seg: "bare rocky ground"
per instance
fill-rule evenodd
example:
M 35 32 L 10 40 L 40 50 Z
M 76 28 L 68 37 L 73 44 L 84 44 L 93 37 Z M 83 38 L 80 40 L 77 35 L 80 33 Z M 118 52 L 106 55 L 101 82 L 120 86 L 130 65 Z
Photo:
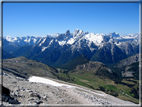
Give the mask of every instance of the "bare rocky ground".
M 123 106 L 127 105 L 134 106 L 139 106 L 131 102 L 121 100 L 110 95 L 103 93 L 100 94 L 100 92 L 96 94 L 94 92 L 86 90 L 85 88 L 70 87 L 61 86 L 63 87 L 58 87 L 46 84 L 31 82 L 30 82 L 27 80 L 13 76 L 3 75 L 3 86 L 9 89 L 10 91 L 10 96 L 15 99 L 20 103 L 15 105 L 17 106 L 17 105 L 21 106 L 22 105 L 27 106 L 31 105 L 36 106 L 57 105 L 62 105 L 60 106 L 67 105 L 72 105 L 70 104 L 77 105 L 78 107 L 79 103 L 81 105 L 88 105 L 94 106 L 98 105 L 109 106 Z M 16 106 L 13 104 L 9 104 L 8 101 L 3 101 L 1 105 L 4 106 L 10 106 L 8 105 Z M 2 95 L 1 97 L 3 97 Z M 98 95 L 99 94 L 101 95 Z

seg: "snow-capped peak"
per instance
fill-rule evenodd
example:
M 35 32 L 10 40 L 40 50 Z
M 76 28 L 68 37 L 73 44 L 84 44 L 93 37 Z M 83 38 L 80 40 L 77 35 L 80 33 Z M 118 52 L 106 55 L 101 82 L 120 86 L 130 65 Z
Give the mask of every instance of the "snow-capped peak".
M 84 37 L 84 39 L 89 40 L 91 42 L 92 42 L 98 46 L 100 46 L 103 40 L 103 36 L 100 34 L 96 34 L 96 35 L 93 33 L 88 33 L 90 34 L 86 34 Z
M 74 33 L 73 34 L 73 35 L 77 35 L 77 34 L 79 31 L 79 29 L 75 29 Z
M 21 46 L 28 45 L 34 45 L 41 39 L 39 38 L 43 38 L 45 37 L 40 37 L 36 36 L 38 37 L 34 36 L 28 36 L 20 37 L 16 37 L 6 36 L 5 38 L 8 42 L 12 42 L 17 44 Z
M 54 38 L 60 35 L 58 34 L 60 33 L 56 33 L 52 34 L 47 34 L 48 37 L 53 37 Z
M 113 32 L 114 33 L 109 33 L 109 36 L 115 37 L 119 37 L 121 36 L 117 33 Z
M 57 43 L 61 46 L 68 44 L 73 45 L 77 44 L 78 43 L 83 42 L 84 39 L 89 47 L 90 47 L 90 45 L 88 45 L 93 43 L 98 48 L 102 47 L 105 42 L 116 43 L 114 44 L 120 45 L 122 41 L 124 41 L 133 40 L 135 44 L 136 42 L 137 44 L 139 37 L 138 39 L 139 35 L 140 34 L 130 34 L 125 36 L 121 36 L 117 33 L 113 32 L 114 33 L 108 33 L 110 34 L 106 35 L 102 33 L 100 34 L 101 33 L 94 34 L 96 33 L 83 32 L 82 30 L 76 29 L 75 30 L 72 34 L 68 29 L 65 33 L 59 34 L 60 33 L 49 34 L 45 37 L 25 36 L 27 37 L 15 37 L 7 36 L 6 39 L 7 41 L 17 43 L 19 45 L 33 45 L 38 44 L 39 47 L 43 47 L 43 51 L 48 47 L 46 46 L 50 45 L 50 41 L 53 39 L 55 39 Z M 51 44 L 53 43 L 54 44 L 55 42 L 52 41 Z M 116 42 L 117 41 L 119 42 Z
M 78 29 L 76 29 L 73 34 L 73 37 L 81 36 L 83 33 L 83 31 Z
M 14 42 L 18 39 L 16 37 L 6 36 L 6 40 L 10 42 Z

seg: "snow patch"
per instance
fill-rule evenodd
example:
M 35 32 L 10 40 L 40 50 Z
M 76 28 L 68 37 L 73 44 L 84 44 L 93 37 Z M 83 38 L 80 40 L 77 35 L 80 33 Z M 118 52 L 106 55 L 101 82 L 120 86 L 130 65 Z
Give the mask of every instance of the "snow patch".
M 118 46 L 120 46 L 122 43 L 121 42 L 117 43 L 115 42 L 114 44 Z
M 73 87 L 74 87 L 74 86 L 63 84 L 56 82 L 52 80 L 41 77 L 33 76 L 28 79 L 30 82 L 35 82 L 47 84 L 59 87 L 64 86 L 69 87 L 67 88 Z
M 91 41 L 98 46 L 101 45 L 101 44 L 103 40 L 103 34 L 96 34 L 96 35 L 93 33 L 88 33 L 90 34 L 86 34 L 84 37 L 85 39 Z
M 27 37 L 24 41 L 26 42 L 30 42 L 31 40 L 31 38 L 28 39 Z
M 45 42 L 46 38 L 44 38 L 44 40 L 38 45 L 40 46 Z
M 24 41 L 27 42 L 28 42 L 28 41 L 27 37 Z
M 53 42 L 53 39 L 52 39 L 49 44 L 50 46 Z
M 33 42 L 36 43 L 37 39 L 34 38 Z
M 65 41 L 58 41 L 60 43 L 58 44 L 62 46 L 67 42 Z
M 95 49 L 94 48 L 90 48 L 90 49 L 92 53 Z
M 76 41 L 72 38 L 69 40 L 68 40 L 67 44 L 72 44 Z
M 31 40 L 31 38 L 29 38 L 28 42 L 32 41 Z
M 48 47 L 42 47 L 42 52 L 46 50 L 45 49 Z

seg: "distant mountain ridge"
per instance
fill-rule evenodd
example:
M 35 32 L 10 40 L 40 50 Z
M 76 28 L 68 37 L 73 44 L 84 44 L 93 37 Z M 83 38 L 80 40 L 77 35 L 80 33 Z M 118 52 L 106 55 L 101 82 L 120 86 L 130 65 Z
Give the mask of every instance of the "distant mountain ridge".
M 124 59 L 120 61 L 111 68 L 114 69 L 117 74 L 122 76 L 123 77 L 130 78 L 128 77 L 134 78 L 138 80 L 139 80 L 139 63 L 140 59 L 139 58 L 139 54 L 135 54 L 137 55 L 134 55 L 125 59 Z
M 103 63 L 109 66 L 110 65 L 114 64 L 123 59 L 133 55 L 139 53 L 139 34 L 135 34 L 131 35 L 121 36 L 117 33 L 114 32 L 107 35 L 103 34 L 96 34 L 87 32 L 83 32 L 82 30 L 77 29 L 72 33 L 68 30 L 64 33 L 61 34 L 57 33 L 53 35 L 48 35 L 44 37 L 36 37 L 32 36 L 22 37 L 7 37 L 3 39 L 3 48 L 7 53 L 12 55 L 16 57 L 23 56 L 27 57 L 27 58 L 36 60 L 49 65 L 55 67 L 65 64 L 70 61 L 82 55 L 83 55 L 92 61 L 98 61 Z M 4 47 L 9 47 L 11 46 L 15 46 L 9 49 Z M 8 46 L 7 44 L 8 41 Z M 13 44 L 15 45 L 10 45 Z
M 80 39 L 85 39 L 90 41 L 88 42 L 92 42 L 96 44 L 97 45 L 102 44 L 102 41 L 105 42 L 110 40 L 111 42 L 113 38 L 114 39 L 118 41 L 117 42 L 115 41 L 116 43 L 115 44 L 119 45 L 118 42 L 119 41 L 124 41 L 135 40 L 137 42 L 139 38 L 139 34 L 138 33 L 136 34 L 130 34 L 125 36 L 121 36 L 117 33 L 113 32 L 114 33 L 110 33 L 107 35 L 100 33 L 102 34 L 97 33 L 97 34 L 87 32 L 83 32 L 82 30 L 77 29 L 73 32 L 75 33 L 70 33 L 69 29 L 68 31 L 67 29 L 66 33 L 59 34 L 59 33 L 49 35 L 49 34 L 46 36 L 41 36 L 43 37 L 39 36 L 40 37 L 36 36 L 31 36 L 17 37 L 13 37 L 9 36 L 2 38 L 8 41 L 16 44 L 21 46 L 26 45 L 34 45 L 40 41 L 44 38 L 53 38 L 51 39 L 55 38 L 58 41 L 60 45 L 68 44 L 72 44 L 76 41 Z

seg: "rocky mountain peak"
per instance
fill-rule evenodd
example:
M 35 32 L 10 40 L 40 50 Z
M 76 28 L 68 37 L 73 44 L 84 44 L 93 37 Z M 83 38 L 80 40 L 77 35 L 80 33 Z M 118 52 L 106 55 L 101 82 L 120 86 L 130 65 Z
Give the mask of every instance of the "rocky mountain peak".
M 66 35 L 70 35 L 70 30 L 67 30 L 65 34 Z
M 114 33 L 109 33 L 110 36 L 115 37 L 119 37 L 121 36 L 117 33 L 113 32 Z
M 38 57 L 41 57 L 41 61 L 45 60 L 44 61 L 44 63 L 49 64 L 50 66 L 50 62 L 56 63 L 60 65 L 58 62 L 59 62 L 61 58 L 62 60 L 60 61 L 64 63 L 83 54 L 91 59 L 91 61 L 99 61 L 104 63 L 105 64 L 110 64 L 110 65 L 119 61 L 125 58 L 134 54 L 138 53 L 138 49 L 139 49 L 136 43 L 138 43 L 139 42 L 133 40 L 135 36 L 134 35 L 133 39 L 127 36 L 125 37 L 117 37 L 120 35 L 114 32 L 107 35 L 96 33 L 98 34 L 85 32 L 81 31 L 83 30 L 75 29 L 74 33 L 70 33 L 69 29 L 66 32 L 54 37 L 50 36 L 44 37 L 38 38 L 40 37 L 21 37 L 20 40 L 16 39 L 9 40 L 9 44 L 7 39 L 3 40 L 3 48 L 7 53 L 12 54 L 14 55 L 12 56 L 19 56 L 23 55 L 30 59 L 31 57 L 36 60 L 38 60 Z M 17 46 L 15 46 L 11 44 L 13 40 L 16 40 L 17 42 L 13 44 L 19 44 L 21 45 L 16 48 L 12 48 Z M 47 57 L 47 52 L 48 54 L 48 58 L 51 59 L 48 63 L 46 62 L 48 61 L 44 59 Z M 58 55 L 56 55 L 56 60 L 53 60 L 55 55 L 53 54 L 53 53 L 58 52 Z M 16 55 L 10 52 L 14 52 L 19 54 Z M 126 41 L 130 42 L 127 46 Z M 32 46 L 27 47 L 24 45 L 30 45 Z M 67 59 L 62 58 L 66 55 Z M 23 47 L 20 46 L 24 46 L 24 48 L 25 49 L 22 49 Z M 63 59 L 68 61 L 62 61 Z M 54 55 L 52 58 L 51 57 L 51 55 Z M 69 57 L 72 56 L 72 58 Z
M 73 34 L 73 37 L 79 36 L 83 35 L 83 31 L 78 29 L 76 29 Z

